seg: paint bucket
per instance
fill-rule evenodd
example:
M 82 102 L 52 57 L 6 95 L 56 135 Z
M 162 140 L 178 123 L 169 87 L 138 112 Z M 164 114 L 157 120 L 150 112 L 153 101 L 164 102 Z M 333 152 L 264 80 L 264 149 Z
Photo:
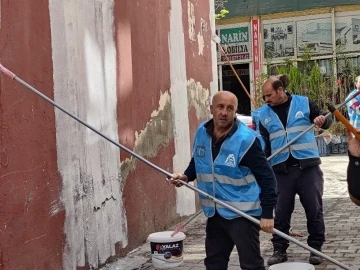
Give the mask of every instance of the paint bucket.
M 285 262 L 287 263 L 282 263 L 273 265 L 269 267 L 269 270 L 307 270 L 315 270 L 315 267 L 311 264 L 299 262 Z
M 174 237 L 170 237 L 173 231 L 164 231 L 160 232 L 153 233 L 149 235 L 147 241 L 150 242 L 152 262 L 153 266 L 160 269 L 169 268 L 174 268 L 182 265 L 183 261 L 183 241 L 186 237 L 184 233 L 182 232 L 177 233 Z

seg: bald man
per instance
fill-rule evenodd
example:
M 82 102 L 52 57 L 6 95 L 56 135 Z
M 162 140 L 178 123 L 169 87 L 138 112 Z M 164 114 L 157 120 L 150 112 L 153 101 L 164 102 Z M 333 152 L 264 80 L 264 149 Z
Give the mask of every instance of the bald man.
M 325 228 L 323 214 L 322 200 L 324 180 L 320 166 L 321 162 L 316 141 L 313 130 L 309 130 L 286 149 L 275 156 L 270 161 L 276 176 L 279 197 L 275 212 L 275 228 L 286 234 L 289 234 L 291 217 L 294 207 L 296 194 L 298 194 L 302 205 L 305 210 L 307 221 L 307 228 L 309 235 L 307 241 L 308 245 L 315 249 L 320 251 L 325 240 Z M 259 131 L 265 142 L 265 152 L 268 157 L 313 124 L 326 130 L 332 123 L 332 118 L 325 118 L 326 112 L 322 110 L 313 102 L 306 97 L 296 95 L 292 95 L 285 91 L 284 83 L 289 84 L 288 78 L 282 77 L 271 77 L 265 81 L 262 89 L 265 105 L 258 109 L 258 115 Z M 272 241 L 275 253 L 268 259 L 268 266 L 287 261 L 287 249 L 290 242 L 274 234 Z M 314 254 L 310 254 L 309 263 L 316 265 L 322 263 L 322 258 Z
M 272 233 L 274 224 L 273 213 L 277 198 L 275 176 L 262 150 L 257 133 L 235 118 L 238 104 L 236 96 L 229 91 L 221 91 L 214 95 L 210 109 L 213 118 L 199 126 L 194 140 L 193 155 L 188 167 L 183 174 L 174 174 L 171 180 L 174 185 L 181 186 L 176 179 L 180 179 L 187 182 L 196 180 L 199 189 L 220 200 L 225 202 L 250 215 L 260 219 L 260 227 L 226 208 L 216 204 L 212 200 L 200 195 L 203 212 L 208 217 L 206 229 L 206 238 L 205 242 L 206 256 L 204 263 L 207 270 L 223 270 L 228 269 L 228 263 L 233 247 L 237 247 L 241 269 L 252 270 L 265 270 L 264 261 L 260 254 L 259 233 L 260 228 L 265 232 Z

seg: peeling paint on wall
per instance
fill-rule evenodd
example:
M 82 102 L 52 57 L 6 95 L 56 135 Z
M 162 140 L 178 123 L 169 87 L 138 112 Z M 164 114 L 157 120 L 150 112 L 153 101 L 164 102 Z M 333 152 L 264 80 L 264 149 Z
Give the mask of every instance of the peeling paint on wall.
M 161 95 L 159 102 L 159 108 L 151 113 L 151 120 L 147 123 L 145 128 L 139 133 L 136 131 L 134 135 L 135 139 L 134 147 L 133 151 L 139 155 L 143 157 L 149 158 L 154 157 L 159 153 L 160 148 L 166 146 L 173 137 L 173 124 L 171 102 L 169 92 L 166 92 Z M 123 179 L 127 179 L 128 175 L 134 170 L 135 170 L 138 160 L 132 156 L 124 160 L 121 164 L 121 170 Z
M 203 87 L 200 82 L 195 82 L 194 79 L 191 79 L 187 81 L 188 98 L 188 102 L 189 110 L 191 107 L 195 108 L 197 118 L 205 120 L 205 119 L 209 119 L 210 113 L 210 94 L 209 89 L 203 88 Z
M 218 81 L 217 60 L 217 49 L 216 51 L 217 44 L 213 41 L 211 41 L 211 57 L 212 73 L 213 79 L 210 84 L 210 89 L 211 97 L 217 93 L 219 89 Z M 210 13 L 209 14 L 209 20 L 211 23 L 211 37 L 214 37 L 216 34 L 215 15 L 214 17 L 215 11 L 215 5 L 214 0 L 209 0 Z M 211 98 L 210 101 L 211 103 Z
M 183 172 L 186 168 L 191 158 L 191 150 L 189 127 L 188 106 L 186 68 L 184 34 L 182 20 L 182 8 L 181 1 L 177 0 L 171 0 L 170 24 L 169 43 L 170 68 L 172 111 L 174 116 L 174 129 L 175 155 L 173 158 L 174 172 Z M 195 193 L 188 189 L 176 189 L 177 195 L 177 212 L 181 215 L 190 215 L 195 213 Z M 189 0 L 187 5 L 192 5 Z M 191 16 L 189 14 L 189 22 Z
M 194 6 L 192 2 L 188 0 L 188 25 L 189 39 L 192 41 L 196 41 L 195 24 L 195 13 Z
M 204 39 L 202 34 L 201 33 L 200 31 L 197 36 L 198 44 L 198 55 L 203 55 L 204 45 Z
M 116 255 L 115 244 L 122 248 L 127 245 L 127 223 L 122 198 L 121 184 L 123 179 L 120 174 L 120 150 L 93 132 L 62 113 L 56 109 L 56 130 L 58 166 L 63 182 L 62 196 L 61 200 L 65 208 L 66 215 L 64 229 L 66 240 L 63 257 L 64 269 L 76 269 L 80 267 L 96 268 L 110 257 Z M 116 92 L 116 53 L 114 39 L 114 1 L 81 0 L 75 1 L 67 1 L 49 0 L 50 12 L 53 56 L 54 84 L 54 93 L 55 101 L 62 105 L 79 117 L 114 140 L 118 142 L 118 128 L 116 116 L 117 97 Z M 51 210 L 52 214 L 58 213 L 59 202 L 54 201 Z
M 203 55 L 205 43 L 204 45 L 204 34 L 206 33 L 207 29 L 207 24 L 205 20 L 201 18 L 201 25 L 200 30 L 197 36 L 198 44 L 198 53 L 199 55 Z
M 55 216 L 59 213 L 64 210 L 64 206 L 61 200 L 62 199 L 57 199 L 53 201 L 52 200 L 50 207 L 49 215 L 53 217 L 54 216 Z

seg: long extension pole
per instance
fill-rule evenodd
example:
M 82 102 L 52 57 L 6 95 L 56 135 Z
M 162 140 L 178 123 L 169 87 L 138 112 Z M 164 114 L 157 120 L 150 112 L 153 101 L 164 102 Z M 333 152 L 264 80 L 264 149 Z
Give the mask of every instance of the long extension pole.
M 46 96 L 36 89 L 18 77 L 13 73 L 4 67 L 0 64 L 0 73 L 2 72 L 6 75 L 10 77 L 12 79 L 16 81 L 42 98 L 69 116 L 82 124 L 105 139 L 117 146 L 121 149 L 145 163 L 150 166 L 164 174 L 170 177 L 173 175 L 171 174 L 159 167 L 129 149 L 123 145 L 120 144 L 115 141 L 102 133 L 84 121 L 77 117 L 61 106 L 56 103 L 51 99 Z
M 172 174 L 154 164 L 137 154 L 121 144 L 113 140 L 82 120 L 77 117 L 61 106 L 56 103 L 52 100 L 30 85 L 0 64 L 0 72 L 2 72 L 13 80 L 17 81 L 19 83 L 26 88 L 42 98 L 69 116 L 87 127 L 105 139 L 117 146 L 131 155 L 137 158 L 156 170 L 162 173 L 168 177 L 166 178 L 171 178 Z M 221 201 L 197 188 L 192 185 L 185 182 L 186 181 L 178 180 L 181 184 L 194 191 L 200 194 L 218 204 L 234 212 L 260 226 L 260 221 L 253 217 L 244 213 L 238 209 L 226 203 Z M 274 233 L 283 238 L 321 257 L 346 270 L 354 270 L 336 260 L 322 253 L 321 252 L 306 245 L 296 239 L 289 236 L 274 228 Z
M 221 45 L 222 44 L 218 44 L 218 49 L 219 49 L 221 53 L 224 57 L 231 68 L 234 74 L 238 81 L 241 85 L 244 91 L 250 100 L 253 104 L 256 109 L 258 106 L 256 102 L 251 96 L 249 92 L 243 83 L 236 71 L 231 62 L 226 53 Z
M 217 45 L 221 55 L 223 55 L 227 63 L 228 63 L 232 70 L 235 76 L 242 87 L 244 91 L 256 109 L 258 106 L 258 105 L 256 101 L 252 98 L 248 90 L 245 86 L 237 73 L 230 60 L 226 53 L 221 44 L 220 39 L 217 35 L 216 35 L 212 37 L 212 41 L 214 41 Z

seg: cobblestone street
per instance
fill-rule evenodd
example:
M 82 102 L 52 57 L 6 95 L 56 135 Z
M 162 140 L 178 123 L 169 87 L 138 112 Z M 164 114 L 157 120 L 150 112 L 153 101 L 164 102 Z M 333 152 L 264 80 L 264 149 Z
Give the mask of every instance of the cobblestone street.
M 323 253 L 333 258 L 354 269 L 360 269 L 360 208 L 358 208 L 348 199 L 346 180 L 346 171 L 348 158 L 345 154 L 341 156 L 335 156 L 323 157 L 321 166 L 324 173 L 325 180 L 324 203 L 324 214 L 326 226 L 326 242 L 323 248 Z M 206 218 L 201 215 L 189 224 L 184 230 L 187 237 L 184 241 L 184 265 L 175 269 L 182 270 L 196 270 L 205 269 L 203 262 L 205 255 L 204 245 L 205 233 L 205 226 Z M 143 269 L 150 270 L 154 269 L 151 263 L 149 244 L 144 244 L 126 257 L 104 267 L 103 270 Z M 306 244 L 307 235 L 306 230 L 306 218 L 300 202 L 297 199 L 295 212 L 292 221 L 293 231 L 304 236 L 296 238 Z M 306 262 L 310 252 L 292 243 L 288 249 L 289 261 L 297 261 Z M 265 260 L 272 254 L 271 235 L 261 233 L 261 250 Z M 229 266 L 229 270 L 239 269 L 239 264 L 236 251 L 233 251 Z M 325 260 L 321 265 L 315 267 L 317 269 L 342 269 Z

